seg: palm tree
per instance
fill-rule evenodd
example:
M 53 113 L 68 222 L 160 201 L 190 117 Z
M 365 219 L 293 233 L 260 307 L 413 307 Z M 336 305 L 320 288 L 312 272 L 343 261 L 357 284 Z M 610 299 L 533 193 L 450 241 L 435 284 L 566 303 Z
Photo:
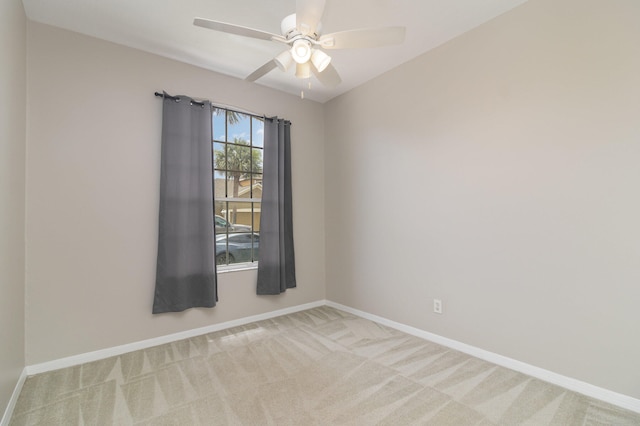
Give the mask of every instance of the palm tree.
M 214 166 L 216 170 L 226 171 L 229 178 L 233 180 L 233 197 L 238 198 L 239 194 L 240 180 L 250 178 L 252 173 L 262 173 L 262 156 L 260 150 L 256 149 L 251 149 L 249 142 L 243 139 L 235 137 L 233 142 L 226 144 L 226 153 L 222 150 L 214 150 Z M 237 211 L 235 205 L 233 206 L 231 222 L 236 223 Z
M 221 108 L 214 108 L 214 115 L 222 115 L 226 113 L 226 120 L 227 118 L 229 124 L 236 124 L 240 122 L 240 115 L 241 113 L 235 111 L 223 109 Z

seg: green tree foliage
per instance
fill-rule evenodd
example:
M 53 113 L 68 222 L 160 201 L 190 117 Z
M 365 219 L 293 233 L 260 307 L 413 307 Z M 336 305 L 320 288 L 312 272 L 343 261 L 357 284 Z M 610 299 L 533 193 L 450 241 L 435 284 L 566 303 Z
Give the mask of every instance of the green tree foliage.
M 251 173 L 262 173 L 262 150 L 256 149 L 251 149 L 249 142 L 243 139 L 235 137 L 233 142 L 226 144 L 226 153 L 222 150 L 215 150 L 214 155 L 214 167 L 218 170 L 225 170 L 229 179 L 233 181 L 233 192 L 232 196 L 236 199 L 239 195 L 240 181 L 251 177 Z M 236 215 L 236 211 L 234 207 L 231 221 L 235 223 Z
M 226 111 L 226 120 L 227 118 L 229 124 L 236 124 L 240 122 L 240 113 L 235 111 L 227 110 L 219 108 L 214 108 L 214 115 L 224 115 Z

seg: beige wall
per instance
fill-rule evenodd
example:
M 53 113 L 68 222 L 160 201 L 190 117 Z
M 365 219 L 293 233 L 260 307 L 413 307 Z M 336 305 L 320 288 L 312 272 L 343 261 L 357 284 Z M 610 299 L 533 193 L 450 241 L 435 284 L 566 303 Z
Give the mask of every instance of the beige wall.
M 524 5 L 326 104 L 326 147 L 327 295 L 328 299 L 640 399 L 638 324 L 640 320 L 640 25 L 640 2 L 633 0 L 531 0 Z M 444 315 L 432 314 L 432 298 L 443 299 Z M 398 217 L 396 207 L 408 203 L 416 207 Z
M 325 298 L 324 269 L 324 197 L 324 182 L 323 111 L 321 105 L 181 63 L 37 23 L 28 22 L 28 68 L 29 106 L 26 232 L 27 238 L 26 361 L 29 365 L 315 301 Z M 186 94 L 264 114 L 285 117 L 292 121 L 293 190 L 298 288 L 276 297 L 255 296 L 255 271 L 228 273 L 219 275 L 219 303 L 214 309 L 194 309 L 181 313 L 152 316 L 151 310 L 155 272 L 161 117 L 161 100 L 152 94 L 163 89 L 172 94 Z
M 22 4 L 19 0 L 0 1 L 0 348 L 0 418 L 4 411 L 25 364 L 24 347 L 24 335 L 25 235 L 25 182 L 26 118 L 26 20 Z

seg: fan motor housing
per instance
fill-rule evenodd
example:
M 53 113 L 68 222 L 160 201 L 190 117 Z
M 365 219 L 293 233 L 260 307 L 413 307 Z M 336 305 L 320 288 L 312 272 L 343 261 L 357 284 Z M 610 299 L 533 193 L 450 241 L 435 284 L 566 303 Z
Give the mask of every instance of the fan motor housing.
M 288 40 L 290 40 L 297 36 L 302 35 L 300 31 L 297 28 L 297 24 L 296 13 L 286 16 L 281 22 L 281 34 Z M 313 39 L 316 39 L 321 32 L 322 27 L 319 21 L 316 27 L 316 33 L 307 35 Z

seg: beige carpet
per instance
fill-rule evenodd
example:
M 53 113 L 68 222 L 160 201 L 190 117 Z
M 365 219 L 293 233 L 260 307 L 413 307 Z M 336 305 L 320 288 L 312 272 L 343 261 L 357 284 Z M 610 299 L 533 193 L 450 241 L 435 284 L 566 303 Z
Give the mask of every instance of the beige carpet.
M 193 424 L 212 425 L 410 425 L 414 424 L 459 425 L 640 425 L 639 415 L 377 324 L 332 308 L 321 307 L 82 365 L 27 378 L 11 419 L 10 425 L 189 425 Z

